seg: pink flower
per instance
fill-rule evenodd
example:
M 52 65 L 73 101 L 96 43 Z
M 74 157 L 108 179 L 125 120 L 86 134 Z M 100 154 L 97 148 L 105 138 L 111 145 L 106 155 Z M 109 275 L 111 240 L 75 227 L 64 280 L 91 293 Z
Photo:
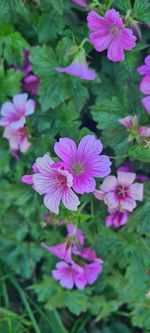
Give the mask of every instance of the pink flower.
M 140 91 L 144 94 L 149 96 L 144 97 L 141 101 L 142 104 L 146 110 L 149 115 L 150 113 L 150 75 L 145 75 L 147 76 L 144 76 L 140 83 Z
M 141 138 L 142 137 L 150 137 L 150 127 L 142 126 L 144 127 L 140 127 L 138 131 L 138 132 Z
M 90 40 L 94 47 L 98 52 L 102 52 L 106 49 L 108 49 L 107 55 L 108 59 L 114 61 L 114 62 L 123 61 L 125 58 L 124 54 L 124 50 L 132 50 L 135 46 L 136 37 L 133 34 L 132 30 L 124 27 L 122 19 L 119 13 L 115 9 L 111 9 L 106 12 L 104 17 L 98 15 L 95 11 L 91 11 L 88 16 L 87 21 L 88 19 L 88 26 L 91 30 L 90 36 Z
M 106 217 L 105 222 L 108 227 L 111 226 L 115 226 L 113 227 L 118 228 L 126 224 L 127 218 L 128 220 L 129 213 L 127 211 L 123 211 L 115 210 L 112 214 Z
M 72 251 L 72 243 L 68 238 L 65 242 L 57 244 L 53 246 L 47 246 L 47 245 L 43 243 L 41 244 L 43 248 L 47 249 L 47 250 L 58 258 L 63 260 L 68 263 L 71 263 L 72 261 L 71 255 Z
M 137 72 L 141 75 L 150 75 L 150 55 L 149 55 L 145 58 L 144 62 L 145 64 L 141 66 L 137 69 Z
M 40 79 L 36 76 L 31 74 L 29 75 L 27 75 L 23 80 L 23 90 L 28 92 L 31 93 L 31 94 L 36 96 L 38 93 L 38 88 L 40 83 Z
M 120 119 L 119 118 L 119 123 L 126 127 L 126 128 L 131 129 L 136 128 L 138 125 L 138 119 L 136 115 L 134 116 L 128 116 L 124 118 Z
M 78 5 L 83 6 L 81 7 L 86 7 L 87 5 L 87 1 L 85 0 L 71 0 Z
M 44 203 L 47 208 L 54 213 L 59 214 L 59 205 L 61 200 L 66 208 L 71 210 L 76 211 L 78 206 L 80 203 L 78 198 L 71 188 L 73 184 L 73 178 L 71 174 L 67 170 L 57 167 L 53 167 L 53 162 L 48 155 L 44 156 L 36 160 L 36 165 L 39 172 L 33 175 L 33 181 L 34 189 L 39 193 L 44 195 Z
M 20 152 L 25 153 L 28 149 L 30 146 L 30 142 L 28 141 L 27 134 L 24 128 L 20 128 L 17 130 L 12 129 L 10 126 L 6 126 L 4 131 L 3 136 L 4 138 L 8 139 L 10 148 L 13 154 L 13 152 L 22 151 Z
M 58 143 L 55 144 L 54 149 L 56 154 L 61 158 L 62 162 L 55 163 L 54 165 L 60 165 L 66 169 L 72 174 L 73 178 L 73 184 L 72 186 L 75 192 L 82 194 L 86 192 L 86 193 L 93 192 L 95 189 L 96 183 L 93 177 L 104 177 L 109 174 L 111 170 L 110 167 L 111 163 L 109 159 L 106 155 L 99 155 L 103 148 L 101 141 L 96 139 L 94 135 L 88 135 L 83 138 L 79 144 L 78 149 L 74 141 L 68 138 L 61 138 Z
M 72 63 L 69 66 L 65 67 L 57 67 L 56 70 L 57 71 L 61 73 L 66 73 L 70 75 L 72 75 L 78 77 L 83 80 L 94 80 L 96 76 L 96 74 L 94 70 L 90 70 L 87 65 L 85 57 L 83 53 L 84 52 L 80 52 L 76 57 Z
M 0 125 L 3 126 L 7 126 L 9 125 L 12 129 L 16 130 L 23 127 L 26 121 L 26 117 L 34 112 L 35 107 L 35 103 L 34 100 L 30 99 L 27 102 L 28 95 L 26 94 L 18 94 L 13 97 L 13 103 L 9 102 L 5 102 L 2 106 L 1 111 L 1 113 L 3 117 L 0 121 Z
M 113 176 L 109 176 L 104 179 L 104 181 L 100 187 L 100 192 L 104 193 L 103 194 L 103 199 L 105 203 L 109 208 L 114 210 L 118 209 L 122 211 L 126 210 L 127 211 L 131 212 L 136 206 L 136 200 L 142 201 L 143 199 L 143 184 L 137 183 L 133 183 L 136 177 L 136 173 L 124 172 L 117 172 L 117 177 Z M 98 199 L 98 191 L 96 191 L 95 195 Z
M 66 288 L 68 289 L 72 289 L 75 285 L 78 289 L 82 289 L 86 286 L 87 282 L 86 278 L 83 273 L 84 273 L 84 269 L 76 264 L 70 265 L 64 262 L 58 262 L 56 265 L 56 269 L 52 271 L 52 275 L 54 279 L 60 281 L 61 286 Z

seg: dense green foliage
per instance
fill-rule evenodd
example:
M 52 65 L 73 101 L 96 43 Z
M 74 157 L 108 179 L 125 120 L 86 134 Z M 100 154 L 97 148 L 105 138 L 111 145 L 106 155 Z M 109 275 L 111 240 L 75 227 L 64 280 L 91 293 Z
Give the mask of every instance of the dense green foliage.
M 0 333 L 57 333 L 127 333 L 150 332 L 150 300 L 146 295 L 150 288 L 150 221 L 149 217 L 150 205 L 150 183 L 144 182 L 144 199 L 132 214 L 123 228 L 116 230 L 105 227 L 106 206 L 91 195 L 84 195 L 79 209 L 75 214 L 61 207 L 59 216 L 50 215 L 50 223 L 44 223 L 44 215 L 47 211 L 40 196 L 20 181 L 21 176 L 31 172 L 31 166 L 37 157 L 49 152 L 53 156 L 53 146 L 58 137 L 70 137 L 78 142 L 85 134 L 94 133 L 104 143 L 104 150 L 111 158 L 113 175 L 118 166 L 122 165 L 128 156 L 132 159 L 135 171 L 149 175 L 150 150 L 147 146 L 127 141 L 128 132 L 117 120 L 128 115 L 138 115 L 141 126 L 148 125 L 149 118 L 140 102 L 141 94 L 138 87 L 140 79 L 136 68 L 143 63 L 144 56 L 149 54 L 150 31 L 144 25 L 150 23 L 150 5 L 148 0 L 128 0 L 100 1 L 106 10 L 111 5 L 124 15 L 132 7 L 133 17 L 141 23 L 142 38 L 137 44 L 136 48 L 126 54 L 126 60 L 116 64 L 107 60 L 105 52 L 97 53 L 89 43 L 85 44 L 85 51 L 89 56 L 88 61 L 98 74 L 94 81 L 84 81 L 69 75 L 57 73 L 55 67 L 69 64 L 71 57 L 66 53 L 74 43 L 80 44 L 88 35 L 86 20 L 87 12 L 69 0 L 36 0 L 32 1 L 10 0 L 0 0 L 0 104 L 21 91 L 21 81 L 24 74 L 12 67 L 13 63 L 21 66 L 23 60 L 22 51 L 27 48 L 31 54 L 30 58 L 34 73 L 41 79 L 38 97 L 34 97 L 36 104 L 36 111 L 30 118 L 27 125 L 30 136 L 31 146 L 26 154 L 21 154 L 18 162 L 12 157 L 7 141 L 2 137 L 3 127 L 0 128 L 0 240 Z M 41 240 L 51 245 L 61 241 L 65 234 L 65 228 L 60 222 L 78 222 L 79 227 L 85 232 L 87 241 L 104 261 L 104 270 L 95 284 L 80 291 L 75 289 L 71 291 L 63 289 L 49 274 L 56 261 L 54 257 L 43 250 L 40 246 Z

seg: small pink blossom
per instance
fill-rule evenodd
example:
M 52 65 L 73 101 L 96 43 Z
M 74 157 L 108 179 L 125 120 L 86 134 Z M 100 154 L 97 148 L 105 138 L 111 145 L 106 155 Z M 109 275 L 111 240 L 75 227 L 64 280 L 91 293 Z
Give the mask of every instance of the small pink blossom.
M 126 211 L 122 211 L 116 210 L 115 211 L 110 214 L 110 215 L 106 217 L 105 222 L 108 227 L 111 226 L 116 227 L 114 228 L 118 228 L 126 224 L 129 214 L 130 213 Z
M 47 250 L 58 258 L 65 261 L 65 262 L 70 263 L 72 262 L 71 254 L 72 252 L 72 243 L 68 238 L 65 242 L 57 244 L 53 246 L 47 246 L 47 245 L 43 243 L 41 244 L 43 248 L 47 249 Z
M 19 94 L 14 96 L 13 99 L 13 103 L 9 102 L 5 102 L 2 106 L 1 111 L 1 113 L 3 117 L 0 121 L 0 125 L 3 126 L 9 126 L 13 129 L 16 130 L 20 128 L 24 127 L 26 121 L 26 117 L 31 114 L 34 113 L 35 108 L 35 104 L 34 100 L 31 99 L 27 100 L 28 96 L 28 95 L 24 93 L 25 94 Z
M 108 59 L 116 62 L 125 60 L 124 50 L 132 50 L 135 46 L 136 37 L 133 34 L 132 30 L 125 28 L 123 22 L 122 18 L 119 13 L 119 12 L 114 9 L 111 9 L 106 12 L 104 17 L 98 15 L 95 11 L 91 11 L 88 16 L 87 21 L 88 19 L 88 26 L 91 31 L 90 36 L 90 40 L 94 47 L 99 53 L 107 49 L 108 49 L 107 55 Z
M 87 5 L 87 1 L 85 0 L 72 0 L 74 3 L 83 7 L 86 7 Z
M 109 174 L 111 170 L 110 167 L 111 163 L 108 156 L 104 155 L 100 155 L 103 148 L 101 141 L 96 139 L 94 135 L 86 135 L 80 142 L 78 148 L 73 140 L 68 138 L 62 138 L 55 144 L 54 149 L 56 154 L 60 157 L 62 161 L 54 164 L 55 165 L 61 166 L 68 170 L 69 173 L 72 174 L 73 180 L 73 184 L 72 186 L 75 192 L 82 194 L 86 192 L 86 193 L 93 192 L 95 189 L 96 183 L 94 177 L 104 177 Z
M 144 62 L 145 64 L 140 66 L 137 70 L 137 72 L 141 75 L 150 75 L 150 55 L 149 55 L 145 58 Z
M 38 88 L 40 83 L 40 79 L 36 76 L 31 74 L 29 75 L 27 75 L 23 80 L 23 90 L 28 92 L 35 96 L 38 95 Z
M 138 132 L 141 138 L 142 137 L 150 137 L 150 127 L 142 126 L 144 127 L 140 127 L 138 131 Z
M 149 96 L 144 97 L 141 101 L 141 102 L 148 114 L 150 114 L 150 75 L 145 75 L 147 76 L 144 76 L 140 83 L 140 91 L 144 94 Z
M 131 129 L 136 128 L 138 124 L 138 119 L 136 115 L 134 116 L 128 116 L 124 118 L 120 119 L 119 118 L 119 123 L 126 127 L 126 128 Z
M 94 80 L 96 76 L 96 75 L 95 71 L 88 68 L 85 57 L 83 53 L 84 52 L 80 52 L 69 66 L 65 67 L 57 67 L 56 70 L 57 72 L 64 73 L 78 77 L 83 80 Z
M 34 189 L 39 193 L 44 195 L 44 203 L 47 208 L 54 213 L 59 214 L 59 208 L 61 199 L 65 207 L 71 210 L 76 211 L 78 206 L 80 203 L 78 198 L 71 188 L 73 184 L 73 178 L 71 174 L 66 170 L 62 168 L 57 167 L 53 167 L 54 162 L 52 160 L 48 155 L 44 156 L 36 160 L 36 165 L 38 169 L 38 173 L 36 173 L 32 176 Z
M 109 176 L 104 179 L 104 181 L 100 187 L 100 192 L 104 193 L 103 194 L 103 199 L 106 205 L 111 209 L 116 210 L 118 209 L 122 211 L 126 210 L 127 211 L 131 212 L 136 206 L 136 200 L 142 201 L 143 199 L 143 184 L 137 183 L 133 183 L 136 178 L 136 174 L 135 173 L 125 172 L 117 172 L 117 177 L 113 176 Z M 98 199 L 98 190 L 94 194 Z
M 87 283 L 86 277 L 84 276 L 84 272 L 83 268 L 76 264 L 70 265 L 65 262 L 58 262 L 56 265 L 56 269 L 52 271 L 52 275 L 54 279 L 60 281 L 61 286 L 68 289 L 72 289 L 75 285 L 78 289 L 84 289 Z
M 30 142 L 28 141 L 27 134 L 25 128 L 20 128 L 16 130 L 12 129 L 10 126 L 6 126 L 4 130 L 3 137 L 7 139 L 9 141 L 9 145 L 12 152 L 12 153 L 20 151 L 23 153 L 25 153 L 28 149 L 30 146 Z

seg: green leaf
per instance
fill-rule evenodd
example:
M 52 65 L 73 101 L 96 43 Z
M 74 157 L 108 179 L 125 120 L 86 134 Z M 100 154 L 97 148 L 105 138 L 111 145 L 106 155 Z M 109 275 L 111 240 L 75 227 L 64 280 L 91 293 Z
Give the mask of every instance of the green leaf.
M 113 0 L 112 2 L 114 6 L 125 13 L 127 12 L 127 10 L 131 9 L 131 1 L 129 0 Z
M 133 10 L 134 19 L 135 18 L 141 22 L 148 24 L 149 24 L 150 20 L 150 4 L 149 0 L 142 0 L 144 1 L 139 0 L 135 0 Z
M 24 74 L 20 71 L 18 71 L 12 68 L 10 69 L 5 70 L 4 67 L 3 63 L 4 62 L 0 61 L 0 103 L 1 103 L 5 102 L 8 98 L 9 97 L 13 97 L 13 96 L 21 91 L 21 79 L 23 78 Z
M 144 146 L 135 145 L 131 147 L 130 147 L 128 151 L 128 155 L 133 159 L 141 161 L 146 163 L 150 163 L 150 149 L 148 148 L 142 147 Z
M 4 57 L 4 58 L 9 64 L 13 64 L 18 63 L 18 58 L 21 59 L 23 55 L 22 53 L 24 49 L 28 49 L 29 47 L 28 43 L 27 42 L 21 35 L 19 32 L 14 31 L 13 27 L 9 25 L 5 24 L 4 26 L 4 24 L 0 26 L 0 55 Z

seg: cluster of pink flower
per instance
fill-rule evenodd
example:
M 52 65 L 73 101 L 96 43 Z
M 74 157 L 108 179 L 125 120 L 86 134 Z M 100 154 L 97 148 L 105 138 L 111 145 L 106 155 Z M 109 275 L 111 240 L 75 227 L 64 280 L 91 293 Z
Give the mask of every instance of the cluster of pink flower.
M 38 158 L 33 166 L 34 175 L 26 175 L 22 177 L 22 182 L 33 185 L 34 190 L 41 194 L 44 194 L 44 205 L 52 212 L 58 214 L 61 199 L 65 207 L 70 210 L 76 211 L 80 203 L 78 197 L 74 192 L 81 194 L 94 192 L 96 185 L 94 177 L 100 177 L 102 178 L 108 175 L 111 171 L 110 167 L 111 163 L 108 156 L 100 154 L 103 148 L 101 141 L 96 139 L 94 135 L 87 135 L 80 141 L 78 149 L 74 141 L 68 138 L 62 138 L 54 145 L 54 151 L 61 160 L 54 162 L 48 155 Z
M 18 160 L 18 152 L 19 150 L 24 153 L 29 148 L 30 144 L 28 140 L 28 134 L 25 125 L 26 121 L 26 117 L 30 115 L 34 112 L 35 108 L 35 104 L 34 100 L 30 99 L 28 101 L 28 96 L 25 92 L 21 94 L 15 95 L 13 98 L 13 103 L 9 102 L 5 102 L 2 106 L 1 110 L 2 118 L 0 121 L 0 125 L 5 127 L 3 135 L 3 137 L 8 139 L 10 148 L 12 152 L 12 153 Z
M 52 271 L 52 275 L 54 279 L 60 281 L 61 286 L 71 290 L 75 285 L 78 289 L 82 289 L 89 284 L 93 284 L 96 280 L 98 276 L 102 271 L 103 267 L 103 260 L 96 257 L 96 252 L 89 247 L 82 247 L 84 243 L 84 235 L 81 230 L 77 229 L 73 225 L 69 224 L 67 227 L 68 234 L 66 240 L 62 243 L 58 244 L 54 246 L 48 246 L 43 243 L 42 242 L 42 246 L 48 250 L 51 253 L 62 260 L 56 264 L 56 269 Z
M 137 70 L 140 75 L 144 75 L 140 83 L 140 90 L 143 94 L 148 95 L 142 99 L 141 102 L 148 114 L 150 114 L 150 55 L 148 55 L 145 59 L 145 64 L 139 67 Z

